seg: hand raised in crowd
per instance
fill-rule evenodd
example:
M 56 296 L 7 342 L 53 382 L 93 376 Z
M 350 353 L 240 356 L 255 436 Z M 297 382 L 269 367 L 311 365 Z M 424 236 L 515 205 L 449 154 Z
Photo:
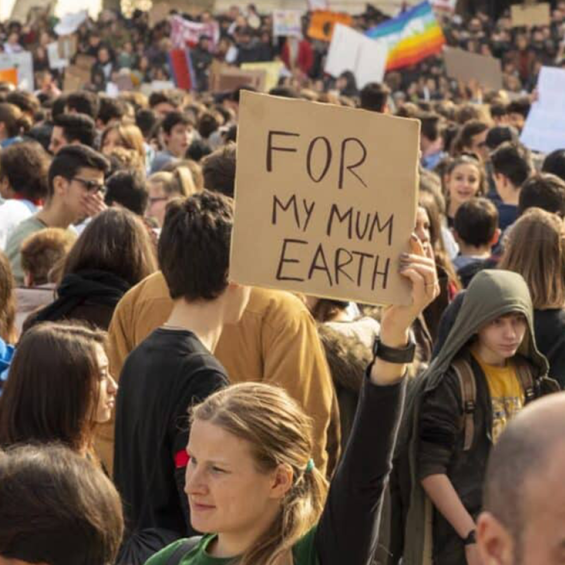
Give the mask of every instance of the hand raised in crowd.
M 381 332 L 380 339 L 384 345 L 394 348 L 402 348 L 406 346 L 409 340 L 410 328 L 420 313 L 439 295 L 439 287 L 435 262 L 431 245 L 425 248 L 415 233 L 410 238 L 411 253 L 402 254 L 400 261 L 400 274 L 411 281 L 412 287 L 412 302 L 408 305 L 395 305 L 385 309 L 381 322 Z M 372 372 L 372 379 L 375 384 L 383 385 L 395 383 L 404 373 L 404 365 L 393 365 L 378 358 Z

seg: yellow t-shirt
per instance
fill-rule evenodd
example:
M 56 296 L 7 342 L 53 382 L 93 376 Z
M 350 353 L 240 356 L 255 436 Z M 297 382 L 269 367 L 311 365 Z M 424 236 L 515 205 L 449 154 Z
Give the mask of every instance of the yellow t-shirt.
M 492 402 L 492 412 L 493 416 L 492 431 L 492 435 L 493 443 L 496 443 L 502 432 L 511 418 L 515 416 L 522 408 L 525 402 L 525 395 L 516 371 L 515 365 L 510 360 L 505 367 L 500 367 L 487 364 L 473 350 L 473 355 L 481 367 L 486 377 Z

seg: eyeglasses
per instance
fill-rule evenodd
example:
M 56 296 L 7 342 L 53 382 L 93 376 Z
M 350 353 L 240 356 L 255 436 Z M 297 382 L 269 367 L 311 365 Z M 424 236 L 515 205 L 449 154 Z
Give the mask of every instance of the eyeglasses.
M 75 180 L 83 184 L 86 189 L 89 193 L 96 194 L 100 192 L 105 195 L 106 189 L 105 185 L 94 180 L 87 179 L 80 177 L 74 177 L 70 180 Z

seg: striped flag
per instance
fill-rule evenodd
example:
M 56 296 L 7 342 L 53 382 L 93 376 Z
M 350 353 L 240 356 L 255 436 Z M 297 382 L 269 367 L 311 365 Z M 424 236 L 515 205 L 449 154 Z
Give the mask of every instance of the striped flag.
M 367 31 L 366 35 L 370 38 L 387 42 L 389 51 L 387 63 L 387 72 L 415 64 L 432 55 L 439 53 L 446 42 L 441 28 L 436 18 L 433 10 L 428 0 L 426 0 L 401 14 L 397 17 L 372 28 Z
M 201 23 L 189 21 L 180 16 L 176 15 L 170 18 L 171 30 L 171 38 L 174 48 L 181 49 L 188 47 L 194 47 L 202 36 L 206 36 L 210 38 L 211 44 L 215 47 L 219 40 L 220 34 L 218 22 Z

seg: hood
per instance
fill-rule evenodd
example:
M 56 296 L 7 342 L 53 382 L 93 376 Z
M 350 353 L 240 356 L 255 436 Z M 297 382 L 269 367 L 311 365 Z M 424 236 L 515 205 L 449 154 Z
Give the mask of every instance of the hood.
M 518 352 L 538 367 L 541 375 L 548 374 L 548 361 L 538 350 L 535 342 L 533 320 L 533 307 L 528 287 L 522 276 L 516 273 L 502 270 L 483 270 L 474 277 L 464 295 L 454 322 L 441 348 L 428 370 L 427 390 L 435 387 L 441 375 L 445 373 L 456 355 L 483 326 L 495 318 L 515 312 L 523 314 L 527 320 L 528 330 Z

